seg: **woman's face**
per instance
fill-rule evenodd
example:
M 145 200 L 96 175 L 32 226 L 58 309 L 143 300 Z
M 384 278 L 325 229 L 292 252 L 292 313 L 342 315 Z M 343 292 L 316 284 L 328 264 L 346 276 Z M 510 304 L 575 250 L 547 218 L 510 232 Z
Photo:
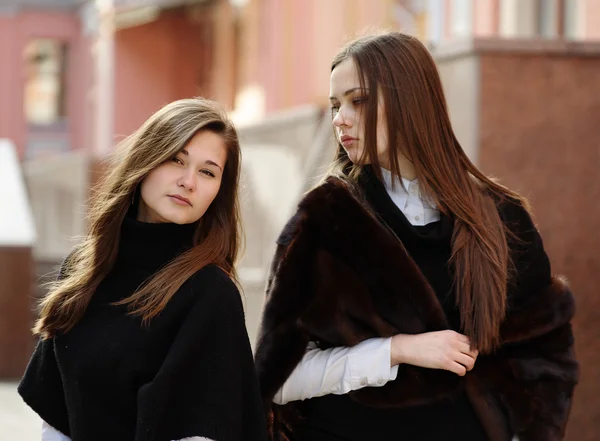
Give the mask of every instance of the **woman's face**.
M 332 120 L 338 141 L 344 148 L 353 164 L 360 162 L 365 148 L 365 129 L 364 125 L 366 104 L 368 99 L 376 98 L 378 102 L 378 117 L 376 130 L 377 138 L 377 150 L 379 165 L 384 168 L 389 168 L 388 151 L 387 126 L 385 119 L 385 111 L 380 91 L 375 92 L 361 88 L 358 72 L 353 58 L 349 57 L 342 62 L 332 71 L 330 79 L 330 97 L 332 112 Z M 363 161 L 372 162 L 367 156 Z
M 142 182 L 140 190 L 141 196 L 137 219 L 144 222 L 187 224 L 198 221 L 204 214 L 215 198 L 219 191 L 227 156 L 227 148 L 221 136 L 211 131 L 205 130 L 197 133 L 176 156 L 152 170 Z

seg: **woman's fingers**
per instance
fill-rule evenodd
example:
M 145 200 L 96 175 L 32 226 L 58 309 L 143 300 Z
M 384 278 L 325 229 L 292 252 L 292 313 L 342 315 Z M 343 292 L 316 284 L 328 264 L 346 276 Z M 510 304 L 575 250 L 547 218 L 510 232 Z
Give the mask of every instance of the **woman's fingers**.
M 455 332 L 456 336 L 457 340 L 458 340 L 463 343 L 466 343 L 468 346 L 470 343 L 470 339 L 466 336 L 462 334 L 456 333 Z
M 476 359 L 478 355 L 478 350 L 476 349 L 472 349 L 468 343 L 461 342 L 459 345 L 458 350 L 462 353 L 470 356 Z
M 455 361 L 457 362 L 465 367 L 467 371 L 468 371 L 472 370 L 475 364 L 476 358 L 472 357 L 472 356 L 462 353 L 457 353 Z
M 448 370 L 455 373 L 460 376 L 462 376 L 466 375 L 467 369 L 461 364 L 456 362 L 452 362 L 450 365 Z

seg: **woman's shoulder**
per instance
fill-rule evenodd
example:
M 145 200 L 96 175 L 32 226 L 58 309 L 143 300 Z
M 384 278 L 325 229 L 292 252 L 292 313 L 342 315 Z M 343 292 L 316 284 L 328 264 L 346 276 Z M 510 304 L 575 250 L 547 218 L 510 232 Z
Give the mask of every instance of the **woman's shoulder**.
M 335 198 L 341 195 L 351 195 L 352 189 L 355 185 L 347 178 L 342 178 L 341 176 L 329 175 L 323 179 L 323 181 L 304 194 L 300 201 L 299 206 L 304 206 L 330 199 Z
M 72 274 L 75 266 L 76 261 L 76 257 L 79 251 L 81 245 L 75 245 L 70 251 L 58 267 L 57 280 L 61 280 Z
M 512 257 L 515 268 L 523 276 L 526 272 L 529 278 L 537 280 L 540 284 L 544 284 L 550 280 L 551 272 L 549 259 L 544 247 L 544 243 L 537 226 L 533 219 L 528 202 L 524 199 L 521 200 L 514 198 L 505 197 L 498 205 L 499 214 L 506 227 L 507 235 L 507 242 L 512 253 Z
M 351 214 L 355 215 L 365 210 L 355 187 L 347 180 L 334 176 L 328 176 L 324 181 L 303 195 L 298 204 L 295 212 L 285 225 L 277 241 L 277 245 L 288 245 L 302 230 L 327 227 L 333 228 L 339 224 L 340 220 Z
M 215 302 L 224 303 L 231 306 L 242 306 L 240 291 L 234 280 L 227 272 L 217 265 L 211 264 L 202 268 L 192 275 L 186 284 L 188 289 L 186 290 L 191 297 L 193 302 L 211 303 Z
M 496 204 L 501 220 L 509 231 L 522 238 L 538 232 L 536 225 L 533 218 L 531 208 L 527 200 L 523 198 L 519 199 L 509 196 L 505 196 L 496 200 Z

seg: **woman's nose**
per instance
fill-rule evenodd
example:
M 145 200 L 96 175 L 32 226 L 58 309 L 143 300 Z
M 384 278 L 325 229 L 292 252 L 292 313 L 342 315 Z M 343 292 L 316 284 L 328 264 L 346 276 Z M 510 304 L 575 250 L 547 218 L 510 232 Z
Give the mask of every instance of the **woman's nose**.
M 179 186 L 186 188 L 189 191 L 194 191 L 195 189 L 196 182 L 195 177 L 195 173 L 189 171 L 180 177 L 179 182 Z
M 336 127 L 349 126 L 349 116 L 340 108 L 335 115 L 332 121 L 333 125 Z

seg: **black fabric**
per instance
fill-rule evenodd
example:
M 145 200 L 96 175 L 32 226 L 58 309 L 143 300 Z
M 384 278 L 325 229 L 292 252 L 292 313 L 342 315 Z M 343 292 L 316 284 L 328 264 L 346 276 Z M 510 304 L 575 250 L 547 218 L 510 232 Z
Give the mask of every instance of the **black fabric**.
M 366 167 L 361 175 L 360 183 L 369 204 L 381 221 L 390 228 L 402 243 L 409 254 L 434 290 L 448 320 L 451 328 L 457 331 L 460 329 L 460 314 L 456 305 L 456 298 L 452 285 L 452 274 L 447 264 L 451 254 L 451 242 L 453 231 L 453 220 L 440 212 L 440 220 L 423 226 L 413 226 L 392 200 L 384 186 L 374 174 L 370 167 Z
M 330 440 L 356 441 L 368 439 L 374 441 L 484 441 L 488 439 L 464 391 L 460 391 L 457 395 L 431 404 L 400 409 L 381 409 L 365 406 L 353 400 L 350 395 L 330 395 L 309 400 L 304 405 L 305 423 L 294 439 L 305 441 Z M 460 332 L 460 317 L 452 284 L 451 272 L 447 265 L 451 252 L 451 241 L 453 229 L 452 219 L 442 214 L 440 220 L 423 226 L 413 226 L 389 196 L 384 186 L 369 169 L 364 169 L 360 183 L 369 204 L 383 223 L 388 226 L 401 241 L 410 255 L 433 288 L 453 330 Z
M 69 333 L 39 342 L 19 387 L 20 395 L 46 422 L 76 441 L 166 441 L 201 435 L 218 441 L 265 440 L 266 431 L 250 346 L 246 332 L 242 303 L 237 287 L 224 272 L 215 266 L 206 266 L 183 284 L 161 313 L 146 326 L 142 326 L 140 319 L 126 314 L 126 307 L 110 304 L 128 296 L 155 272 L 191 245 L 194 225 L 146 224 L 127 218 L 123 224 L 120 249 L 115 267 L 98 287 L 81 321 Z
M 523 441 L 563 441 L 575 386 L 578 380 L 578 365 L 574 355 L 571 322 L 575 309 L 575 299 L 564 279 L 553 275 L 540 236 L 527 211 L 516 201 L 497 201 L 500 216 L 510 231 L 510 246 L 515 265 L 515 272 L 508 288 L 508 307 L 500 331 L 500 348 L 492 354 L 480 355 L 473 370 L 463 377 L 444 370 L 422 368 L 405 364 L 399 365 L 398 378 L 382 387 L 367 387 L 340 397 L 331 396 L 277 406 L 271 400 L 304 355 L 309 341 L 317 341 L 320 347 L 351 346 L 371 337 L 388 337 L 399 333 L 412 334 L 456 328 L 459 321 L 453 303 L 447 265 L 451 220 L 443 217 L 440 222 L 422 228 L 411 226 L 390 200 L 381 183 L 364 177 L 361 183 L 367 202 L 344 180 L 332 177 L 305 195 L 279 237 L 266 288 L 266 300 L 255 353 L 256 364 L 271 440 L 286 440 L 434 440 L 445 441 L 483 439 L 494 441 L 510 441 L 515 433 Z

